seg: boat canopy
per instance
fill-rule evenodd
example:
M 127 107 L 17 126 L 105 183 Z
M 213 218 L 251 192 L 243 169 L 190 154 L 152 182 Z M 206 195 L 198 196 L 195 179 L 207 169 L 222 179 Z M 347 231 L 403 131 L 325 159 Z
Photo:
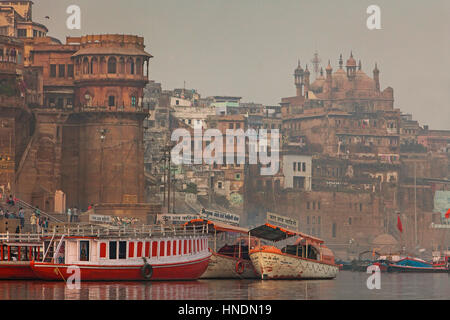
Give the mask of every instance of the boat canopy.
M 244 234 L 248 234 L 249 230 L 248 229 L 236 226 L 229 225 L 224 223 L 202 219 L 194 219 L 190 221 L 185 223 L 184 226 L 206 225 L 208 225 L 208 227 L 211 231 L 215 230 L 219 232 L 232 232 Z
M 249 231 L 251 236 L 267 240 L 274 241 L 279 241 L 294 236 L 298 236 L 302 238 L 298 240 L 305 239 L 312 242 L 319 244 L 323 243 L 324 241 L 320 239 L 297 231 L 293 231 L 285 229 L 267 223 Z

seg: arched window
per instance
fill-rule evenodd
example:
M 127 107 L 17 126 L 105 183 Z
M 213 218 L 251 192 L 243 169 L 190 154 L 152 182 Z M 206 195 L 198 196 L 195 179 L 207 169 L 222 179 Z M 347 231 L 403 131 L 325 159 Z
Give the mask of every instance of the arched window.
M 104 74 L 105 73 L 105 69 L 106 61 L 104 57 L 103 56 L 100 60 L 99 68 L 99 72 L 100 74 Z
M 96 57 L 92 58 L 90 65 L 90 73 L 93 74 L 98 73 L 98 61 Z
M 82 71 L 83 74 L 88 74 L 89 72 L 89 62 L 87 57 L 86 56 L 83 60 Z
M 127 63 L 128 64 L 128 68 L 129 74 L 133 74 L 131 75 L 135 74 L 135 64 L 133 60 L 133 59 L 130 58 Z
M 117 71 L 117 62 L 116 58 L 112 57 L 108 59 L 108 73 L 111 74 L 115 74 Z
M 140 58 L 139 57 L 136 61 L 136 75 L 142 75 L 142 63 Z
M 123 57 L 121 57 L 119 61 L 119 72 L 120 74 L 124 74 L 125 72 L 125 61 Z

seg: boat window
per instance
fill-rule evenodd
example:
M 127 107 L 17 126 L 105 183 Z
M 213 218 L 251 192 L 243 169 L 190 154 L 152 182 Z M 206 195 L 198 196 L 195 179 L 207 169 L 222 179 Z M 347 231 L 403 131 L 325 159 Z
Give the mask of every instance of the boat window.
M 178 240 L 178 254 L 181 255 L 182 255 L 182 240 Z
M 157 257 L 157 251 L 158 243 L 157 241 L 153 241 L 152 244 L 152 257 Z
M 89 261 L 89 241 L 80 241 L 80 254 L 79 261 Z
M 173 255 L 177 255 L 177 240 L 174 240 L 173 243 Z
M 142 246 L 143 246 L 142 242 L 138 242 L 137 245 L 137 250 L 136 257 L 142 257 Z
M 106 243 L 102 242 L 101 244 L 100 242 L 100 258 L 106 258 Z
M 172 241 L 167 241 L 167 256 L 170 256 L 171 254 L 171 247 Z
M 110 241 L 109 244 L 109 259 L 117 259 L 117 242 L 115 241 Z
M 135 245 L 134 247 L 134 242 L 129 242 L 129 250 L 128 248 L 129 253 L 129 257 L 132 258 L 134 257 L 134 251 Z
M 185 254 L 187 254 L 187 240 L 184 240 L 184 245 L 183 249 L 184 247 L 183 252 Z
M 150 242 L 145 242 L 145 257 L 150 257 Z
M 190 239 L 189 242 L 189 251 L 187 252 L 192 253 L 192 239 Z
M 126 259 L 126 248 L 127 242 L 125 241 L 119 241 L 119 259 Z
M 163 257 L 165 256 L 165 241 L 160 241 L 160 256 Z

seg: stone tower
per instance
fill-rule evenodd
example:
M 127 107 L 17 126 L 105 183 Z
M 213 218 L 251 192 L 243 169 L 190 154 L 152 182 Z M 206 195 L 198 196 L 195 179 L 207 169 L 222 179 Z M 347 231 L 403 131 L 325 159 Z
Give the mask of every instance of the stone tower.
M 81 49 L 72 56 L 74 67 L 74 108 L 63 129 L 63 167 L 62 187 L 67 196 L 67 205 L 86 207 L 93 204 L 113 210 L 119 208 L 126 211 L 136 205 L 144 203 L 143 122 L 148 113 L 142 106 L 143 90 L 148 81 L 148 63 L 152 56 L 144 51 L 144 38 L 127 35 L 95 35 L 67 39 L 67 43 L 79 43 Z

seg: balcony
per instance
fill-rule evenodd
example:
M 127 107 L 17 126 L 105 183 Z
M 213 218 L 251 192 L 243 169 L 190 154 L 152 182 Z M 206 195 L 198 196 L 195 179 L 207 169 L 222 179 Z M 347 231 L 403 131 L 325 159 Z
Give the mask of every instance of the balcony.
M 1 61 L 0 62 L 0 74 L 10 74 L 15 75 L 17 72 L 17 65 L 15 62 Z
M 111 80 L 114 81 L 120 80 L 118 81 L 143 81 L 148 82 L 148 77 L 143 75 L 121 74 L 116 74 L 81 74 L 75 75 L 75 82 L 86 81 L 107 81 Z

